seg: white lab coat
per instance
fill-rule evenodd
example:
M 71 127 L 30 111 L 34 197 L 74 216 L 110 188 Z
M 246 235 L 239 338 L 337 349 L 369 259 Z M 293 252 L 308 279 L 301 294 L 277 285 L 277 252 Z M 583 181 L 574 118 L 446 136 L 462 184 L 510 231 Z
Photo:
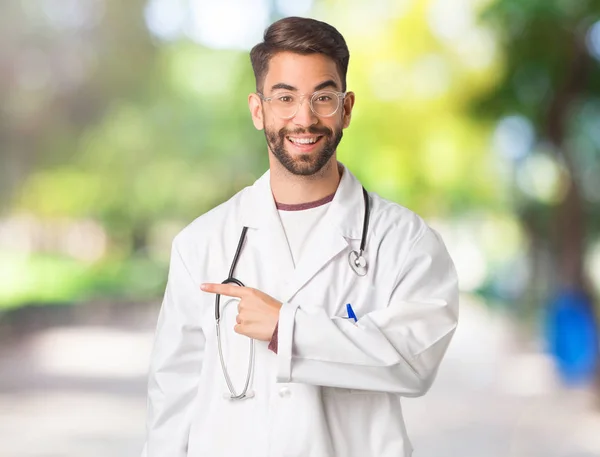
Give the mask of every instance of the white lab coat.
M 413 453 L 402 416 L 401 396 L 422 396 L 430 386 L 457 325 L 458 307 L 457 279 L 454 266 L 440 237 L 411 211 L 370 192 L 371 212 L 365 256 L 369 267 L 367 276 L 358 277 L 348 265 L 348 253 L 359 248 L 363 221 L 363 199 L 361 183 L 345 168 L 340 184 L 328 210 L 298 264 L 294 265 L 272 196 L 268 171 L 254 184 L 191 223 L 174 239 L 167 287 L 159 317 L 151 361 L 148 391 L 147 441 L 142 455 L 149 457 L 406 457 Z M 234 276 L 250 287 L 259 289 L 284 303 L 280 313 L 277 355 L 268 349 L 268 342 L 255 341 L 255 363 L 251 385 L 255 397 L 238 401 L 227 400 L 228 391 L 219 361 L 215 330 L 214 295 L 199 290 L 202 282 L 221 282 L 227 277 L 243 226 L 250 227 Z M 226 364 L 237 392 L 242 389 L 248 367 L 249 339 L 233 332 L 238 299 L 222 297 L 222 334 Z M 346 304 L 350 302 L 358 318 L 357 324 L 347 318 Z

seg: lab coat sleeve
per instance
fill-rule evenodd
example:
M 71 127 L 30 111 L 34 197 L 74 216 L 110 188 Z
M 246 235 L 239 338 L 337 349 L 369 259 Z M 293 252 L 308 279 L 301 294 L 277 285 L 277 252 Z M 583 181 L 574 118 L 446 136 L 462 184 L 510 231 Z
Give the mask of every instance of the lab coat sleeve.
M 395 393 L 406 396 L 421 396 L 429 389 L 457 325 L 458 313 L 458 282 L 454 266 L 440 237 L 434 230 L 426 227 L 413 245 L 407 259 L 399 270 L 387 306 L 373 305 L 376 310 L 359 317 L 357 323 L 345 318 L 328 316 L 325 306 L 305 308 L 285 302 L 280 313 L 278 334 L 277 381 Z
M 204 352 L 205 338 L 200 326 L 198 309 L 199 303 L 199 287 L 188 270 L 181 256 L 177 236 L 173 242 L 167 286 L 158 319 L 149 372 L 146 431 L 146 440 L 141 457 L 186 457 L 188 440 L 192 417 L 192 410 L 198 387 Z

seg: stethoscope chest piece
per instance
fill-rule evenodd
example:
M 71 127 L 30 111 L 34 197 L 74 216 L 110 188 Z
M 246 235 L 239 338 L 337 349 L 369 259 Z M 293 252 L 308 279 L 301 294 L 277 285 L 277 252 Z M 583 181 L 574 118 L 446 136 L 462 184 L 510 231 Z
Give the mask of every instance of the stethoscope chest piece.
M 362 230 L 360 248 L 358 252 L 354 250 L 349 253 L 348 260 L 351 269 L 359 276 L 365 276 L 367 273 L 367 262 L 363 254 L 365 250 L 370 211 L 369 198 L 366 190 L 363 186 L 364 210 L 363 228 Z
M 365 276 L 367 273 L 367 264 L 366 260 L 362 254 L 356 251 L 350 251 L 348 259 L 351 269 L 359 276 Z

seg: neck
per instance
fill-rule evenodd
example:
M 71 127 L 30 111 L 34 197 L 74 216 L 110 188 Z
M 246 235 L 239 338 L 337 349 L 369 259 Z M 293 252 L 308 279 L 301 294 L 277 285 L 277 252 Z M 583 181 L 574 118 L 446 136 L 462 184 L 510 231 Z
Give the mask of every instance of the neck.
M 280 164 L 276 158 L 270 157 L 270 182 L 273 195 L 276 202 L 286 204 L 299 204 L 313 202 L 322 199 L 335 193 L 341 178 L 341 165 L 338 169 L 338 163 L 334 155 L 331 159 L 319 172 L 314 175 L 309 176 L 295 175 L 291 173 Z

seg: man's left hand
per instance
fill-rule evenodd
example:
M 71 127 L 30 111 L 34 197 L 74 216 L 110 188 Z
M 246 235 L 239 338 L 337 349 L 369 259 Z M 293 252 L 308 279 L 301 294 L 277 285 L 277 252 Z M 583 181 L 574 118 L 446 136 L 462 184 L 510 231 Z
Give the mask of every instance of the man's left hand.
M 238 314 L 236 318 L 237 323 L 234 327 L 234 331 L 239 334 L 247 336 L 254 339 L 265 341 L 270 341 L 279 319 L 280 308 L 282 307 L 282 303 L 270 296 L 259 290 L 247 287 L 241 287 L 231 284 L 221 284 L 207 283 L 200 286 L 201 290 L 209 293 L 220 294 L 226 296 L 239 298 L 238 309 Z

